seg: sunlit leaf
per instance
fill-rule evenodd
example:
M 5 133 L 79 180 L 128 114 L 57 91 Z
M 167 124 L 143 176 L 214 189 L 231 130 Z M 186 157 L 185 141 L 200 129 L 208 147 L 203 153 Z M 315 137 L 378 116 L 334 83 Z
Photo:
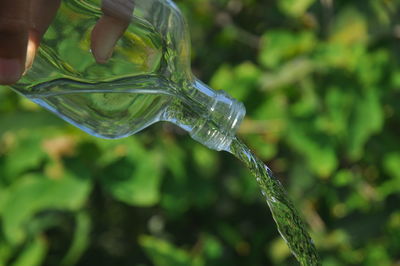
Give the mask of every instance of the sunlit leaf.
M 278 1 L 278 3 L 279 8 L 280 6 L 281 11 L 290 16 L 294 16 L 294 17 L 298 16 L 303 15 L 308 8 L 316 1 L 314 0 L 282 0 Z
M 261 50 L 259 58 L 260 61 L 265 67 L 274 68 L 286 60 L 309 52 L 313 50 L 316 45 L 317 40 L 313 32 L 306 31 L 300 32 L 291 32 L 280 30 L 271 30 L 266 33 L 262 38 L 261 43 Z
M 352 8 L 348 8 L 340 13 L 340 15 L 335 19 L 335 23 L 333 32 L 330 38 L 330 41 L 342 44 L 350 45 L 352 44 L 365 42 L 368 38 L 368 34 L 367 21 L 361 12 L 357 10 Z
M 240 101 L 244 101 L 250 94 L 258 88 L 259 83 L 259 79 L 261 75 L 261 70 L 259 69 L 253 64 L 249 62 L 246 62 L 241 64 L 234 68 L 229 67 L 224 65 L 216 72 L 211 81 L 210 84 L 214 89 L 224 90 L 230 94 L 231 96 Z

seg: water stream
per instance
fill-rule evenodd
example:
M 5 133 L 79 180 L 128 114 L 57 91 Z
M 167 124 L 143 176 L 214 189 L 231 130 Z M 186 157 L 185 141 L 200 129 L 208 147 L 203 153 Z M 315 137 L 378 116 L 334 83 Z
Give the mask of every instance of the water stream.
M 279 180 L 274 175 L 270 169 L 258 158 L 250 150 L 243 142 L 236 138 L 235 138 L 230 147 L 230 152 L 241 161 L 245 164 L 245 165 L 252 173 L 261 189 L 261 191 L 267 202 L 277 226 L 278 230 L 282 237 L 286 242 L 290 249 L 301 265 L 321 265 L 317 251 L 313 242 L 306 229 L 305 223 L 303 222 L 293 204 L 290 200 Z

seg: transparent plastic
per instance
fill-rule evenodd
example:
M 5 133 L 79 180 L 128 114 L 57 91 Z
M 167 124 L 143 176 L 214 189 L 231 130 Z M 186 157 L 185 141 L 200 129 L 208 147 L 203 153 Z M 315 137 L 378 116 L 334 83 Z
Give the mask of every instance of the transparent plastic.
M 190 61 L 189 36 L 186 24 L 180 12 L 172 2 L 167 0 L 133 0 L 135 7 L 129 15 L 129 25 L 117 42 L 108 61 L 99 63 L 91 52 L 91 36 L 93 29 L 103 14 L 101 0 L 63 0 L 52 23 L 43 38 L 35 60 L 32 66 L 18 83 L 12 86 L 14 90 L 53 112 L 70 123 L 95 136 L 105 138 L 119 138 L 131 135 L 158 121 L 169 121 L 188 131 L 194 139 L 214 150 L 228 150 L 237 129 L 245 114 L 244 106 L 221 91 L 214 91 L 198 80 L 191 74 Z M 115 15 L 127 16 L 121 0 L 106 0 L 108 4 L 106 8 Z

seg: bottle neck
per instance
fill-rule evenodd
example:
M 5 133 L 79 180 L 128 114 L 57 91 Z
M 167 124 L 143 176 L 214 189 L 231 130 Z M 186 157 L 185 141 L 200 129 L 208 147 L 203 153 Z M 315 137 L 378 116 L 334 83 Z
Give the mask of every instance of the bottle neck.
M 199 80 L 195 80 L 185 92 L 170 105 L 164 114 L 163 120 L 171 122 L 188 131 L 191 137 L 197 141 L 210 148 L 219 151 L 223 150 L 228 151 L 231 143 L 239 126 L 243 119 L 245 114 L 245 109 L 243 104 L 232 98 L 228 94 L 223 91 L 214 91 Z

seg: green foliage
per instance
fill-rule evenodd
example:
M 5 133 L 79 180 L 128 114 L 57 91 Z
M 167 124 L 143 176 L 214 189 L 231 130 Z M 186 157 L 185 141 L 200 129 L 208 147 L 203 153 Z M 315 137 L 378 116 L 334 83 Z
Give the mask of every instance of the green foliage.
M 150 236 L 142 236 L 139 241 L 141 245 L 149 256 L 154 264 L 155 265 L 165 266 L 174 265 L 180 266 L 191 265 L 204 265 L 193 258 L 185 251 L 175 247 L 166 241 L 160 240 Z
M 274 68 L 278 66 L 283 62 L 284 62 L 295 57 L 313 50 L 316 43 L 316 37 L 313 32 L 308 31 L 298 32 L 292 32 L 284 30 L 271 30 L 262 36 L 261 45 L 261 51 L 259 56 L 261 64 L 267 67 Z M 300 66 L 299 69 L 303 69 Z
M 314 0 L 280 0 L 282 1 L 278 1 L 278 5 L 282 12 L 290 16 L 294 16 L 295 17 L 303 15 L 308 8 L 316 1 Z
M 46 254 L 47 245 L 46 244 L 45 240 L 39 237 L 38 237 L 31 243 L 27 243 L 27 245 L 18 258 L 12 265 L 15 266 L 37 266 L 41 265 L 43 261 Z
M 54 209 L 75 210 L 82 206 L 88 193 L 89 183 L 86 181 L 66 176 L 58 180 L 54 180 L 38 175 L 29 175 L 20 178 L 10 187 L 8 196 L 5 201 L 2 213 L 4 217 L 3 222 L 3 230 L 7 241 L 13 244 L 21 243 L 26 238 L 23 225 L 28 221 L 32 219 L 37 212 L 46 209 Z
M 106 154 L 111 150 L 127 153 L 121 158 L 112 158 L 112 162 L 108 162 L 105 168 L 99 176 L 103 187 L 117 199 L 126 203 L 138 206 L 151 206 L 158 202 L 160 195 L 159 190 L 161 178 L 161 169 L 160 165 L 162 159 L 161 154 L 145 150 L 143 147 L 132 138 L 116 143 L 112 142 L 105 144 L 100 150 L 101 154 Z
M 271 168 L 282 181 L 308 224 L 325 265 L 395 265 L 400 259 L 400 214 L 397 203 L 400 198 L 400 140 L 399 136 L 400 108 L 398 101 L 400 94 L 399 16 L 400 4 L 395 1 L 358 0 L 344 1 L 283 0 L 279 1 L 231 0 L 177 1 L 191 24 L 193 72 L 214 88 L 225 90 L 246 104 L 247 116 L 238 133 Z M 0 265 L 219 265 L 295 265 L 294 259 L 277 232 L 269 211 L 248 171 L 228 154 L 211 151 L 193 141 L 178 129 L 169 125 L 158 125 L 129 138 L 118 140 L 100 140 L 81 132 L 2 86 L 0 90 Z M 74 61 L 84 63 L 91 55 L 71 55 Z M 65 33 L 77 39 L 70 31 L 66 22 Z M 61 34 L 52 31 L 55 39 Z

